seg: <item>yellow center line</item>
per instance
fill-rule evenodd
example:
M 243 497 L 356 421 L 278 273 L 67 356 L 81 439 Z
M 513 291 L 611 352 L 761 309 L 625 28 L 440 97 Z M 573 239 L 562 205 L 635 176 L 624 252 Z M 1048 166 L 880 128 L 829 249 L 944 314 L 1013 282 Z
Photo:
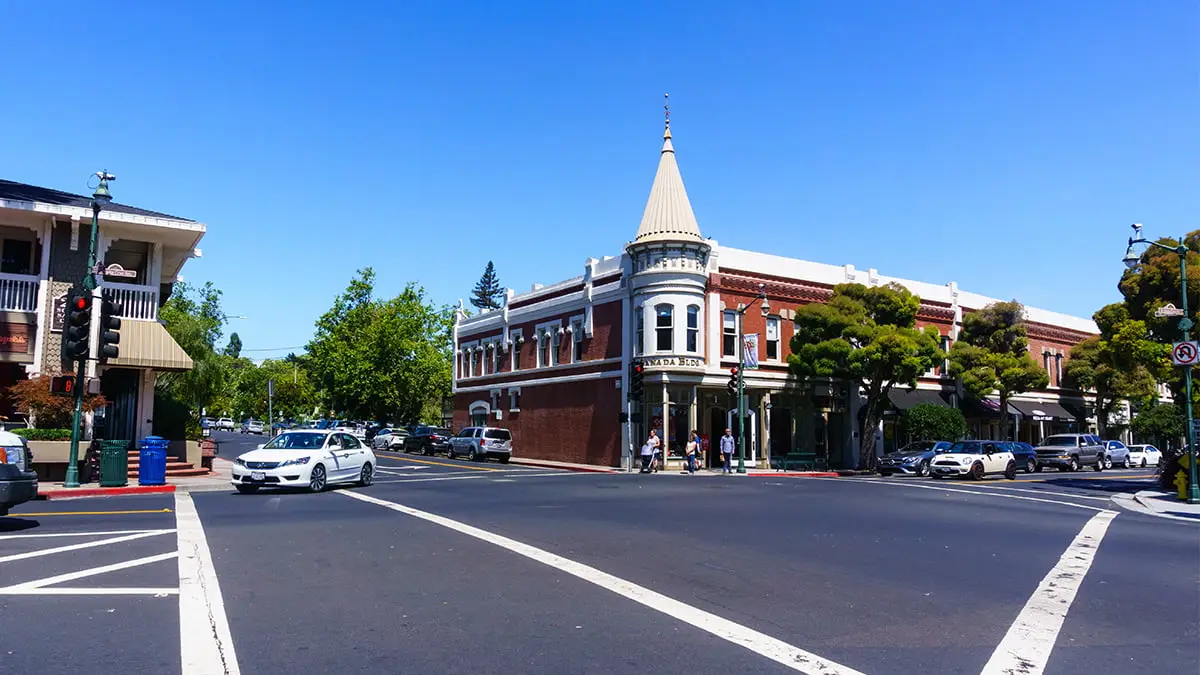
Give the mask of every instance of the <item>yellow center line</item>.
M 412 462 L 470 470 L 481 471 L 504 471 L 503 469 L 479 467 L 462 464 L 418 459 L 410 457 L 392 457 L 383 455 L 382 458 L 391 460 Z
M 146 510 L 126 510 L 104 511 L 81 511 L 59 512 L 31 513 L 10 513 L 11 516 L 18 517 L 37 517 L 60 516 L 83 515 L 116 515 L 139 514 L 171 513 L 173 509 L 167 508 L 162 509 Z

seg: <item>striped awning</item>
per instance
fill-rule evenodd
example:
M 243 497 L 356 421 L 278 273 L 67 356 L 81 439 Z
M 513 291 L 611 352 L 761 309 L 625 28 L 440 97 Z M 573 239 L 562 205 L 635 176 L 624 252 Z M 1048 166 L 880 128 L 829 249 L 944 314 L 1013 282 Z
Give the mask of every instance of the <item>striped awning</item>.
M 158 371 L 185 371 L 193 369 L 193 361 L 175 341 L 163 326 L 156 321 L 134 320 L 124 320 L 120 329 L 119 358 L 109 360 L 108 365 L 116 367 L 146 368 Z

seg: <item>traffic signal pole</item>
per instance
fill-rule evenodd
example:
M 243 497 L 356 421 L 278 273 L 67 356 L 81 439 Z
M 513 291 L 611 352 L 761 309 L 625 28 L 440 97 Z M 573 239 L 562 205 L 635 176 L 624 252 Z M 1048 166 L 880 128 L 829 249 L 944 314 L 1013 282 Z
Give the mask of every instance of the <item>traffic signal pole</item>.
M 737 473 L 746 474 L 745 461 L 745 434 L 744 385 L 745 341 L 743 335 L 743 320 L 745 309 L 740 307 L 737 314 L 738 318 L 737 336 L 739 345 L 738 352 L 737 385 L 736 402 L 738 417 L 738 460 Z

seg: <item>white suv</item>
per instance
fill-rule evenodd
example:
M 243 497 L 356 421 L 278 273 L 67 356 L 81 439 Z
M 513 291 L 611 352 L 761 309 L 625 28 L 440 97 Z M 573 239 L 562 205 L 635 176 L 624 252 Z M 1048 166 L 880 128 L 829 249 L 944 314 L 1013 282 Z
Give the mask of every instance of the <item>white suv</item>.
M 234 421 L 230 418 L 224 417 L 218 419 L 216 423 L 216 428 L 221 430 L 234 431 Z
M 449 455 L 451 459 L 464 454 L 474 461 L 483 461 L 490 457 L 494 457 L 502 463 L 508 463 L 512 454 L 512 441 L 510 432 L 506 429 L 487 427 L 467 427 L 450 439 Z
M 1007 448 L 1007 444 L 1001 442 L 972 440 L 956 442 L 943 454 L 937 456 L 931 467 L 932 478 L 969 475 L 973 480 L 981 480 L 986 476 L 992 474 L 1003 474 L 1006 479 L 1015 479 L 1017 468 L 1014 456 Z

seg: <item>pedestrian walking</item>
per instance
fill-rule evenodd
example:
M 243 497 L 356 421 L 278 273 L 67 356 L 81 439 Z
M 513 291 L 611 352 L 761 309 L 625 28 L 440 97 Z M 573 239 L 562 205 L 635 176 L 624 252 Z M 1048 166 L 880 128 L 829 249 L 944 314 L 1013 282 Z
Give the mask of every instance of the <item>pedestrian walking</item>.
M 730 428 L 726 428 L 724 434 L 720 439 L 720 449 L 722 457 L 724 469 L 723 473 L 728 474 L 732 474 L 732 457 L 735 447 L 735 441 L 732 435 Z
M 690 433 L 690 438 L 686 445 L 685 454 L 686 452 L 687 472 L 690 475 L 694 475 L 696 470 L 696 460 L 700 445 L 698 432 L 694 430 Z
M 642 464 L 640 473 L 649 473 L 658 469 L 655 466 L 655 455 L 660 442 L 655 429 L 651 429 L 649 436 L 641 449 L 641 460 Z

